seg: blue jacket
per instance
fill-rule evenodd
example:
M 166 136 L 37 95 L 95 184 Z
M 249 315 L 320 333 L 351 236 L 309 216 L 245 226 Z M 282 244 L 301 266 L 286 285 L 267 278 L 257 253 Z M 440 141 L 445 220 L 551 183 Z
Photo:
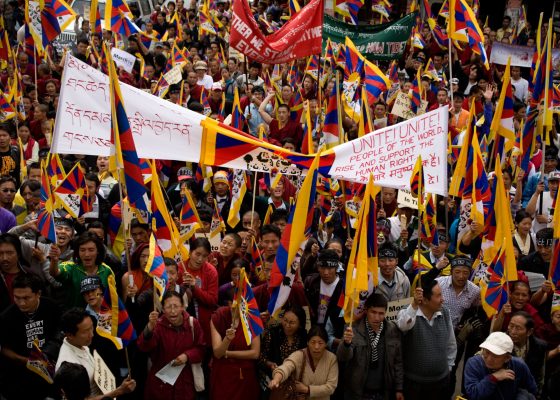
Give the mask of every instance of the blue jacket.
M 496 382 L 490 379 L 491 372 L 485 365 L 481 355 L 475 355 L 468 360 L 465 366 L 464 375 L 464 384 L 466 393 L 466 397 L 470 400 L 503 399 L 515 399 L 518 391 L 524 389 L 533 394 L 537 394 L 537 389 L 535 381 L 529 369 L 523 360 L 517 357 L 513 357 L 506 367 L 514 371 L 515 375 L 515 379 Z

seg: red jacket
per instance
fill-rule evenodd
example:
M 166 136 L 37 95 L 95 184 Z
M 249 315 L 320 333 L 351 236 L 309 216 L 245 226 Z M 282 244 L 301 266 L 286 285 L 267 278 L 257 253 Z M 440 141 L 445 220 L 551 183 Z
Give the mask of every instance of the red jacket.
M 183 324 L 179 327 L 173 327 L 164 315 L 159 319 L 154 330 L 149 338 L 145 337 L 143 331 L 137 341 L 140 351 L 149 352 L 152 363 L 146 384 L 144 398 L 152 400 L 163 399 L 167 400 L 180 399 L 190 400 L 195 398 L 194 381 L 190 364 L 202 362 L 205 350 L 205 344 L 203 332 L 198 321 L 193 318 L 194 340 L 192 331 L 189 322 L 190 315 L 184 310 L 183 315 Z M 187 364 L 180 374 L 174 386 L 165 383 L 155 376 L 157 372 L 181 354 L 186 354 L 188 358 Z

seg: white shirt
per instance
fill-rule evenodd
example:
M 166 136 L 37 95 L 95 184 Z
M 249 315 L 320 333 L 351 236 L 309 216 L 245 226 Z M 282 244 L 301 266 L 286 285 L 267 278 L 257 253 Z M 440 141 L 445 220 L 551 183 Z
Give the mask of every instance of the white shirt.
M 333 293 L 339 280 L 338 276 L 331 284 L 327 284 L 321 280 L 320 283 L 320 299 L 318 308 L 318 323 L 323 324 L 325 320 L 328 307 L 330 301 Z
M 213 83 L 214 83 L 212 77 L 209 75 L 205 74 L 203 78 L 198 80 L 197 83 L 198 85 L 202 86 L 207 90 L 211 90 Z
M 59 354 L 55 368 L 56 372 L 64 361 L 81 365 L 86 368 L 90 382 L 90 396 L 95 396 L 103 394 L 97 385 L 94 380 L 94 360 L 87 346 L 80 348 L 70 344 L 67 340 L 67 338 L 64 338 Z
M 554 208 L 552 207 L 554 200 L 551 195 L 549 190 L 542 193 L 543 194 L 542 211 L 540 208 L 540 199 L 537 200 L 536 212 L 533 216 L 532 232 L 536 233 L 543 229 L 548 227 L 552 227 L 552 221 L 554 212 Z M 547 216 L 547 223 L 539 223 L 535 217 L 541 214 Z
M 511 83 L 515 88 L 515 97 L 523 101 L 527 100 L 528 94 L 528 82 L 525 78 L 521 78 L 517 81 L 512 78 L 511 79 Z
M 420 307 L 416 310 L 410 305 L 405 309 L 401 309 L 398 314 L 397 323 L 398 328 L 403 332 L 406 332 L 410 330 L 414 327 L 417 316 L 426 319 L 430 326 L 433 326 L 436 317 L 443 316 L 442 312 L 438 311 L 434 313 L 431 319 L 429 319 L 425 316 Z M 448 325 L 449 336 L 446 348 L 447 357 L 449 369 L 451 371 L 455 361 L 457 349 L 453 326 L 450 317 Z

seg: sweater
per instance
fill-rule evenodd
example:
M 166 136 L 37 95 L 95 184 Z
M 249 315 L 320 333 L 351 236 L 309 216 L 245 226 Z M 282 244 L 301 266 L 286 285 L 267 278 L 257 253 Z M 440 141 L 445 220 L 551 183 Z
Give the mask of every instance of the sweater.
M 449 336 L 450 317 L 449 312 L 446 308 L 441 308 L 442 315 L 435 316 L 432 327 L 425 318 L 417 318 L 414 327 L 404 334 L 403 343 L 403 350 L 404 372 L 406 377 L 412 381 L 426 383 L 431 383 L 439 381 L 443 379 L 448 375 L 449 371 L 446 349 Z
M 468 360 L 465 366 L 464 373 L 464 384 L 467 397 L 470 400 L 481 400 L 501 398 L 506 399 L 515 399 L 517 394 L 520 389 L 525 389 L 531 393 L 536 395 L 537 389 L 535 382 L 526 364 L 519 358 L 513 357 L 506 367 L 514 371 L 515 375 L 515 380 L 505 380 L 497 382 L 490 378 L 491 371 L 485 365 L 481 355 L 475 355 Z
M 317 364 L 314 372 L 307 357 L 307 349 L 301 351 L 297 351 L 293 353 L 285 360 L 283 364 L 274 370 L 273 375 L 279 372 L 282 376 L 282 382 L 286 380 L 293 373 L 297 380 L 300 375 L 302 365 L 304 364 L 304 354 L 306 358 L 304 370 L 301 382 L 310 388 L 309 398 L 317 400 L 329 400 L 336 388 L 338 383 L 338 365 L 336 357 L 333 353 L 325 350 L 322 357 Z

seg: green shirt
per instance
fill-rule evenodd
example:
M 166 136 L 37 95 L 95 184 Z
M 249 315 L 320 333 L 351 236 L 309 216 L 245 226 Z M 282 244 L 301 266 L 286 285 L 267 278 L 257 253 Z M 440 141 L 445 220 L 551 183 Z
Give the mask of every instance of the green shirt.
M 66 293 L 66 299 L 65 306 L 69 308 L 74 307 L 85 307 L 86 303 L 80 291 L 81 281 L 88 275 L 82 265 L 71 261 L 59 263 L 59 270 L 60 272 L 56 279 L 62 283 Z M 114 275 L 110 267 L 103 263 L 98 268 L 97 275 L 101 280 L 104 287 L 107 287 L 108 283 L 108 278 L 110 275 Z

